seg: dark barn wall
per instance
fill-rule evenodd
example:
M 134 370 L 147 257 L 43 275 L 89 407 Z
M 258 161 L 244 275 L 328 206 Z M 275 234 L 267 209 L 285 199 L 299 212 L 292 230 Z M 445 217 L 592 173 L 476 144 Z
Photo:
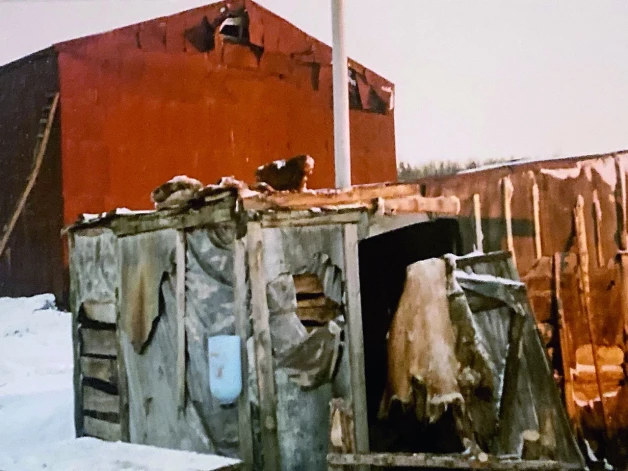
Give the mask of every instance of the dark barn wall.
M 24 296 L 47 292 L 53 292 L 59 300 L 63 294 L 63 268 L 61 230 L 63 222 L 63 206 L 61 186 L 60 133 L 60 113 L 57 112 L 47 149 L 35 186 L 28 197 L 26 205 L 13 231 L 6 248 L 0 259 L 0 296 Z M 58 80 L 57 57 L 53 49 L 48 49 L 0 67 L 0 173 L 2 177 L 3 194 L 0 200 L 0 227 L 3 233 L 25 188 L 34 164 L 34 152 L 40 127 L 39 121 L 44 115 L 42 110 L 50 101 L 48 95 L 59 90 Z

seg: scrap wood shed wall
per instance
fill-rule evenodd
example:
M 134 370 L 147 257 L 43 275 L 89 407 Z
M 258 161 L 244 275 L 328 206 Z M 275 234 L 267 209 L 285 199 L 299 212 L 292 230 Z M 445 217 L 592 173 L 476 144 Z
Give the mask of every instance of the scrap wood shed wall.
M 530 300 L 556 371 L 561 375 L 567 410 L 577 429 L 600 458 L 605 457 L 618 466 L 623 466 L 628 456 L 625 437 L 628 429 L 628 417 L 624 371 L 626 344 L 625 335 L 628 304 L 626 281 L 626 175 L 628 156 L 627 152 L 544 161 L 514 163 L 447 177 L 422 180 L 428 196 L 457 195 L 461 202 L 460 221 L 464 252 L 476 249 L 487 251 L 509 250 L 514 254 L 517 267 L 529 291 Z
M 353 210 L 330 219 L 318 211 L 307 217 L 275 218 L 270 214 L 248 223 L 247 247 L 240 238 L 244 232 L 233 194 L 227 191 L 199 210 L 176 210 L 139 215 L 119 215 L 77 225 L 70 230 L 72 295 L 75 343 L 76 431 L 81 435 L 240 457 L 256 469 L 327 469 L 327 449 L 329 437 L 329 405 L 332 397 L 365 399 L 364 390 L 354 393 L 352 383 L 364 386 L 361 344 L 359 277 L 357 261 L 358 225 L 365 213 Z M 207 338 L 223 334 L 240 336 L 244 362 L 242 371 L 243 389 L 236 407 L 223 408 L 211 394 Z M 343 311 L 354 315 L 356 337 L 342 348 Z M 368 428 L 365 414 L 356 414 L 358 449 L 368 450 Z M 365 400 L 355 400 L 354 407 L 365 412 Z

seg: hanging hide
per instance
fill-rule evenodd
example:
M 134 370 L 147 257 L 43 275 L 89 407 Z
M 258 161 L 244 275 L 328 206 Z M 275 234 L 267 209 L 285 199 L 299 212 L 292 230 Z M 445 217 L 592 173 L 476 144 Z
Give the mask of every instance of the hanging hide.
M 380 405 L 379 418 L 386 419 L 392 402 L 399 401 L 405 410 L 413 407 L 419 421 L 436 422 L 450 405 L 462 406 L 463 400 L 457 381 L 457 362 L 455 354 L 455 341 L 454 330 L 450 321 L 447 291 L 446 264 L 443 259 L 431 259 L 408 266 L 405 286 L 389 332 L 388 343 L 388 383 Z

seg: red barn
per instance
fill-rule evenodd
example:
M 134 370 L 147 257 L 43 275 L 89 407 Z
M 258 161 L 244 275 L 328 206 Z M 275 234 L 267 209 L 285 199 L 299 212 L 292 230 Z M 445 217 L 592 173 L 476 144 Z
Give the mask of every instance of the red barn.
M 0 258 L 0 295 L 27 295 L 45 291 L 63 295 L 63 249 L 59 230 L 83 212 L 101 212 L 117 207 L 140 209 L 151 207 L 150 190 L 176 174 L 188 174 L 208 184 L 227 174 L 251 182 L 257 166 L 275 159 L 306 153 L 316 158 L 316 169 L 309 183 L 313 187 L 334 186 L 334 176 L 331 48 L 251 1 L 242 2 L 244 10 L 231 2 L 223 2 L 60 44 L 0 68 L 0 173 L 6 176 L 8 197 L 0 200 L 0 217 L 3 225 L 12 218 L 32 170 L 40 117 L 45 124 L 50 97 L 60 90 L 60 107 L 52 122 L 50 138 L 37 179 Z M 354 184 L 396 180 L 396 170 L 392 84 L 351 60 L 348 79 L 350 83 L 352 174 Z

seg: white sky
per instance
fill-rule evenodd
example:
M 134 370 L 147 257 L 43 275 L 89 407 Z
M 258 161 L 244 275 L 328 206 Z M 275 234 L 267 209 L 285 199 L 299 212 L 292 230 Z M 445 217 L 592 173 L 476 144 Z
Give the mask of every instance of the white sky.
M 396 84 L 397 161 L 420 163 L 435 159 L 460 160 L 506 157 L 552 157 L 604 152 L 628 148 L 628 0 L 398 0 L 346 0 L 348 52 L 351 56 Z M 0 65 L 57 42 L 172 13 L 208 3 L 213 0 L 0 0 Z M 282 16 L 310 34 L 331 43 L 330 0 L 257 0 L 260 4 Z

